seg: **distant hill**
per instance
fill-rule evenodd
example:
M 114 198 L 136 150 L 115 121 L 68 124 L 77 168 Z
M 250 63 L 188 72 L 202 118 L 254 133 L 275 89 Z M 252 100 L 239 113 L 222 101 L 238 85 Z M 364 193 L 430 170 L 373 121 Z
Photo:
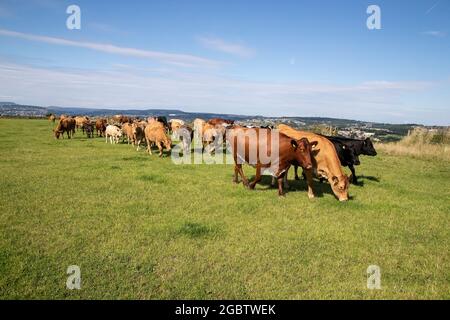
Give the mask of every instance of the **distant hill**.
M 47 108 L 36 106 L 24 105 L 20 105 L 15 103 L 9 102 L 0 102 L 0 116 L 25 117 L 44 117 L 48 112 Z

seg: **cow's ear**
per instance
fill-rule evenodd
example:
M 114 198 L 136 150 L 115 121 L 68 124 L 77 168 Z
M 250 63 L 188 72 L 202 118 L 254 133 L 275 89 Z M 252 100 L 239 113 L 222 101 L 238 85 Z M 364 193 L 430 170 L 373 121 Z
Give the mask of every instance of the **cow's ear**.
M 317 156 L 318 152 L 319 154 L 320 149 L 315 149 L 317 150 L 313 150 L 311 153 L 311 154 L 313 157 Z
M 310 143 L 311 147 L 313 148 L 317 146 L 318 145 L 318 141 L 313 141 L 311 142 Z
M 297 141 L 293 139 L 292 141 L 291 139 L 291 145 L 295 150 L 298 146 L 298 145 Z

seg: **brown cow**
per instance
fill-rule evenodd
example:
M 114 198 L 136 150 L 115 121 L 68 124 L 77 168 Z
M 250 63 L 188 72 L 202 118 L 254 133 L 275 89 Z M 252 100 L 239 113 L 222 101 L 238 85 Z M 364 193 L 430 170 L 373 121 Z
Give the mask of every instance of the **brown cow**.
M 228 126 L 233 125 L 235 121 L 234 120 L 230 120 L 219 118 L 213 118 L 208 121 L 208 124 L 215 126 L 220 125 Z
M 260 129 L 237 128 L 228 130 L 227 136 L 227 140 L 230 144 L 235 165 L 233 182 L 238 183 L 238 174 L 241 176 L 244 186 L 254 189 L 256 184 L 261 180 L 261 174 L 262 168 L 270 171 L 273 176 L 278 179 L 278 192 L 279 196 L 283 196 L 283 179 L 291 165 L 298 165 L 304 168 L 307 172 L 311 172 L 312 166 L 311 149 L 318 143 L 314 141 L 311 144 L 306 138 L 296 139 L 291 138 L 279 132 L 266 129 Z M 249 183 L 243 172 L 242 163 L 248 163 L 256 168 L 256 176 L 253 182 Z M 308 174 L 308 196 L 312 199 L 314 196 L 312 185 L 312 175 Z M 279 144 L 272 146 L 272 142 Z M 262 159 L 263 156 L 268 159 Z M 273 137 L 271 135 L 279 135 Z
M 132 124 L 132 133 L 133 137 L 134 145 L 137 146 L 137 151 L 139 151 L 140 146 L 141 142 L 145 140 L 145 134 L 146 122 L 136 122 Z
M 53 131 L 56 139 L 59 139 L 60 135 L 64 138 L 64 133 L 67 133 L 68 138 L 71 139 L 75 132 L 75 127 L 76 123 L 74 119 L 72 118 L 64 118 L 59 121 L 59 122 L 57 126 Z
M 313 152 L 313 164 L 314 172 L 319 178 L 322 177 L 328 180 L 331 186 L 333 192 L 340 201 L 348 201 L 348 196 L 349 180 L 347 175 L 345 175 L 342 169 L 340 161 L 333 143 L 324 137 L 311 132 L 302 131 L 298 131 L 286 125 L 280 124 L 277 128 L 284 134 L 295 139 L 304 138 L 317 141 L 317 145 Z
M 147 151 L 152 155 L 151 149 L 152 143 L 156 144 L 159 150 L 159 156 L 162 157 L 163 153 L 163 146 L 169 151 L 171 150 L 171 139 L 167 136 L 164 124 L 160 122 L 156 121 L 146 126 L 145 131 L 145 137 L 147 144 Z
M 103 137 L 106 130 L 107 122 L 107 120 L 105 119 L 97 119 L 95 123 L 96 133 L 97 133 L 97 137 Z
M 133 133 L 132 124 L 131 124 L 127 122 L 122 125 L 123 139 L 124 141 L 125 137 L 127 139 L 127 143 L 130 144 L 130 143 L 134 145 L 134 138 Z
M 85 132 L 87 136 L 87 138 L 93 138 L 94 136 L 94 123 L 89 121 L 83 123 L 83 132 Z
M 131 117 L 123 115 L 116 115 L 112 117 L 113 122 L 121 124 L 128 123 L 126 122 L 132 123 L 133 121 L 133 119 Z

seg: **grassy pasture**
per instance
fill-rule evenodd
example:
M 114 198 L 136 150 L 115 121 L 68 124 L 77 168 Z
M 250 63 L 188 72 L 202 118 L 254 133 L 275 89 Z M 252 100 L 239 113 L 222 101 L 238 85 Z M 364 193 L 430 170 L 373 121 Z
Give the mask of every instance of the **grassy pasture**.
M 125 144 L 113 146 L 100 139 L 86 140 L 79 132 L 73 140 L 55 140 L 51 135 L 52 124 L 42 120 L 0 120 L 0 298 L 101 299 L 214 299 L 307 299 L 312 298 L 385 299 L 450 298 L 450 166 L 448 161 L 434 161 L 382 154 L 374 158 L 364 157 L 357 172 L 363 185 L 350 187 L 351 201 L 341 204 L 334 198 L 328 185 L 316 183 L 317 199 L 308 200 L 305 183 L 291 181 L 292 188 L 285 198 L 279 198 L 275 189 L 269 188 L 267 179 L 252 192 L 232 183 L 232 167 L 228 165 L 174 165 L 169 157 L 150 156 Z M 82 290 L 66 290 L 66 270 L 69 265 L 80 265 L 82 276 Z M 381 266 L 381 290 L 368 290 L 366 268 L 373 264 Z M 251 177 L 255 171 L 247 166 L 246 173 Z

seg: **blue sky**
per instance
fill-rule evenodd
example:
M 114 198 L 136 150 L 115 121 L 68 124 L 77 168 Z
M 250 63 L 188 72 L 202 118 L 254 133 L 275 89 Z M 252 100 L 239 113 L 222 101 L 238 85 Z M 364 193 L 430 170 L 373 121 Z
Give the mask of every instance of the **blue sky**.
M 116 108 L 178 108 L 187 111 L 196 111 L 275 116 L 322 116 L 395 123 L 450 124 L 450 0 L 384 1 L 345 0 L 291 1 L 199 1 L 182 0 L 120 1 L 0 0 L 0 100 L 47 106 L 51 105 Z M 69 30 L 66 26 L 66 7 L 76 3 L 81 9 L 81 30 Z M 366 8 L 373 3 L 381 8 L 381 30 L 368 30 Z

